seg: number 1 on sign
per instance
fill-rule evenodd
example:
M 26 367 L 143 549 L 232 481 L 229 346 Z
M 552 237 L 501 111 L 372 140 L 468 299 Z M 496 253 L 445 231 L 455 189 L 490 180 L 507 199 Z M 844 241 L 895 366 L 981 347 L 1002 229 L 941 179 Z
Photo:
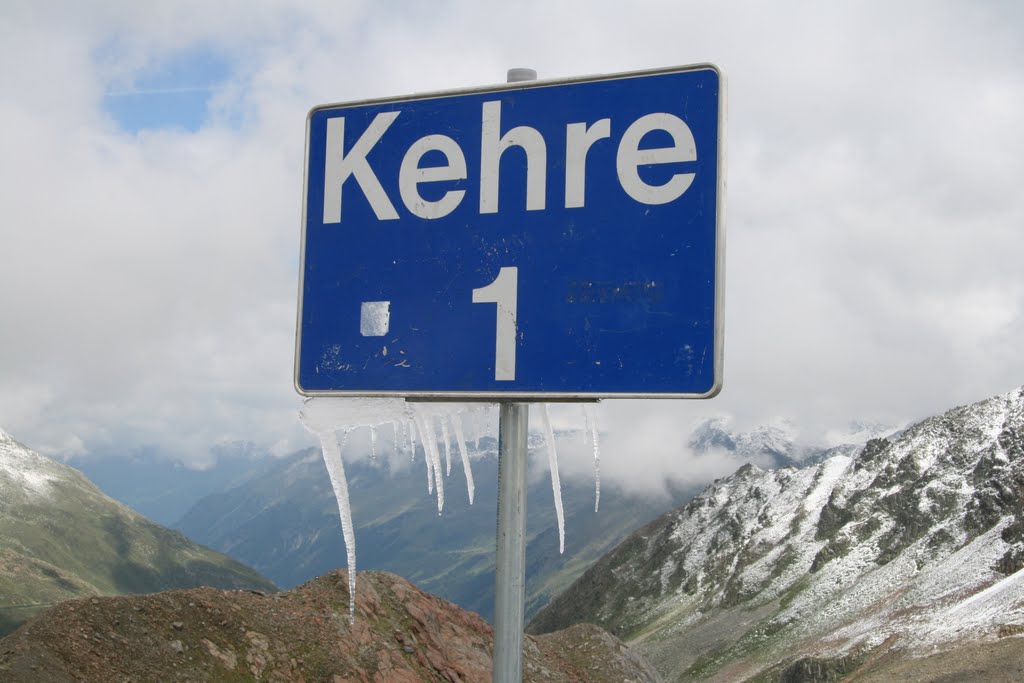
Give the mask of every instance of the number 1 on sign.
M 517 267 L 502 267 L 494 281 L 484 287 L 472 290 L 472 303 L 496 303 L 496 311 L 495 381 L 515 380 L 516 354 L 518 271 Z

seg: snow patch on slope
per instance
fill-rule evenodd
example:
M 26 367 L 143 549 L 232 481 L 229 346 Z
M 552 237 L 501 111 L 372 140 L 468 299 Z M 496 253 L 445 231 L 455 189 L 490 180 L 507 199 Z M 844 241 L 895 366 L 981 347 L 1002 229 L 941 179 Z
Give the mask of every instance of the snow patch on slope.
M 829 637 L 836 643 L 841 643 L 840 652 L 848 652 L 864 647 L 874 647 L 895 636 L 900 638 L 900 648 L 922 653 L 965 639 L 985 638 L 998 624 L 1019 624 L 1024 617 L 1024 569 L 1006 578 L 990 569 L 1007 545 L 1000 540 L 1001 524 L 987 532 L 941 561 L 918 570 L 911 557 L 900 557 L 893 569 L 864 575 L 861 589 L 842 598 L 847 610 L 825 610 L 815 626 L 828 628 L 829 620 L 851 615 L 859 615 Z
M 852 462 L 851 458 L 844 456 L 836 456 L 824 462 L 818 469 L 815 486 L 804 499 L 803 507 L 804 511 L 813 516 L 814 522 L 816 523 L 822 509 L 832 493 L 833 489 L 849 468 Z
M 22 446 L 6 433 L 0 430 L 0 490 L 6 495 L 12 495 L 19 491 L 29 496 L 45 498 L 52 494 L 52 483 L 60 478 L 56 474 L 47 470 L 51 470 L 51 461 L 44 457 Z

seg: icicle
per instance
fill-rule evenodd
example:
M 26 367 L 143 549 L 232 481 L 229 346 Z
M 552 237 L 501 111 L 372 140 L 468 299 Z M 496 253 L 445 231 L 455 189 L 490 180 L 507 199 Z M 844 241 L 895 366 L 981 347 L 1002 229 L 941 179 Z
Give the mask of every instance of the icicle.
M 376 460 L 376 445 L 377 435 L 375 426 L 370 425 L 371 457 L 372 459 Z
M 412 439 L 413 439 L 412 433 L 413 431 L 411 422 L 403 421 L 402 424 L 403 449 L 408 453 L 410 462 L 415 462 L 415 451 Z
M 594 460 L 595 492 L 595 512 L 599 510 L 600 494 L 600 452 L 596 416 L 596 412 L 592 403 L 583 403 L 585 418 L 591 432 L 591 438 L 593 446 Z
M 441 425 L 442 441 L 443 439 L 446 464 L 446 476 L 450 476 L 451 474 L 452 461 L 450 443 L 450 436 L 448 426 L 448 422 L 445 416 L 441 415 L 439 417 Z
M 412 422 L 406 423 L 406 428 L 409 432 L 409 445 L 410 461 L 416 463 L 416 429 L 414 429 Z
M 438 501 L 438 515 L 442 512 L 445 500 L 443 476 L 442 476 L 440 456 L 437 446 L 437 441 L 432 422 L 429 420 L 424 420 L 426 427 L 426 441 L 428 450 L 434 467 L 436 488 Z
M 462 423 L 459 416 L 456 412 L 451 417 L 456 440 L 465 474 L 469 501 L 470 505 L 473 504 L 475 488 L 472 472 L 462 427 Z
M 482 428 L 481 424 L 482 420 L 482 410 L 476 410 L 473 412 L 474 422 L 474 429 L 475 441 L 474 448 L 478 453 L 480 449 L 480 440 Z
M 414 410 L 415 420 L 420 433 L 420 440 L 424 448 L 425 459 L 429 470 L 433 467 L 433 473 L 427 475 L 433 478 L 437 488 L 438 508 L 439 516 L 443 509 L 444 499 L 443 476 L 442 478 L 440 459 L 437 449 L 436 438 L 433 431 L 431 421 L 425 418 L 421 408 L 417 406 Z
M 433 494 L 434 488 L 434 480 L 435 474 L 432 460 L 428 451 L 426 436 L 423 429 L 419 424 L 420 421 L 417 415 L 417 425 L 420 430 L 420 440 L 423 445 L 428 487 L 428 494 Z
M 589 404 L 583 403 L 581 405 L 583 409 L 584 419 L 583 440 L 584 446 L 588 443 L 590 436 L 590 413 L 588 409 Z
M 354 531 L 351 513 L 347 483 L 341 453 L 342 446 L 339 442 L 334 431 L 319 434 L 321 443 L 323 457 L 335 495 L 339 511 L 347 560 L 349 596 L 349 623 L 354 625 L 355 613 L 356 573 L 356 552 Z
M 400 423 L 397 421 L 392 421 L 394 451 L 396 455 L 401 455 L 404 451 L 404 440 L 400 434 Z
M 554 436 L 550 421 L 547 403 L 540 403 L 541 418 L 548 450 L 550 472 L 557 520 L 559 532 L 560 553 L 564 553 L 564 514 L 561 494 L 557 455 Z

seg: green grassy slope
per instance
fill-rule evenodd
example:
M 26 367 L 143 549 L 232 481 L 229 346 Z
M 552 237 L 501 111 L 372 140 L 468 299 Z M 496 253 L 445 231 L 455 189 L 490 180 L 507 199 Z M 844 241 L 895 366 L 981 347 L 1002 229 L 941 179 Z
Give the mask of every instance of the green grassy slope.
M 34 453 L 0 432 L 0 632 L 4 632 L 45 605 L 72 597 L 148 592 L 205 585 L 226 588 L 256 588 L 273 591 L 274 585 L 251 569 L 223 555 L 189 541 L 180 532 L 160 527 L 103 494 L 77 471 Z

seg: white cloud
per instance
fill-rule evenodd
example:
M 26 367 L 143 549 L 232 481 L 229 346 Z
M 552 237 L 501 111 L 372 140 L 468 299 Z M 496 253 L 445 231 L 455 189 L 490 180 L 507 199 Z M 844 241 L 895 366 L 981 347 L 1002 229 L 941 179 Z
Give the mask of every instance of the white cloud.
M 1013 3 L 714 3 L 647 3 L 627 11 L 621 3 L 474 3 L 267 2 L 22 4 L 0 9 L 0 217 L 0 425 L 29 444 L 71 444 L 77 449 L 130 451 L 149 445 L 199 463 L 219 441 L 304 444 L 291 385 L 304 116 L 312 104 L 499 82 L 510 66 L 534 66 L 544 78 L 714 60 L 725 70 L 730 88 L 725 390 L 714 402 L 606 402 L 601 411 L 608 434 L 603 467 L 610 477 L 711 476 L 718 465 L 686 458 L 681 446 L 692 421 L 711 413 L 730 412 L 748 422 L 781 414 L 821 431 L 856 416 L 901 421 L 999 392 L 1024 382 L 1022 295 L 1024 200 L 1016 187 L 1024 173 L 1024 131 L 1017 121 L 1024 102 L 1024 17 Z M 205 50 L 228 63 L 232 76 L 209 94 L 210 121 L 202 129 L 125 132 L 103 109 L 104 93 L 137 87 L 141 73 L 195 50 Z

